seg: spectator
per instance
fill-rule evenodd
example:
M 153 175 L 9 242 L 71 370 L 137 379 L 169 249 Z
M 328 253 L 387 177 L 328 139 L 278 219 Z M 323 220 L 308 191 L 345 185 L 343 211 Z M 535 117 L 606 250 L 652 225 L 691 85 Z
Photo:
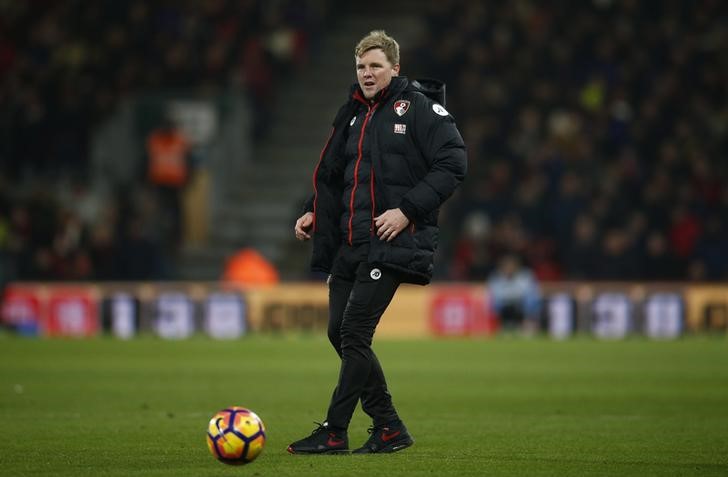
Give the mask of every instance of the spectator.
M 664 234 L 658 231 L 653 231 L 648 234 L 645 244 L 645 257 L 643 266 L 641 267 L 643 271 L 640 278 L 653 281 L 666 281 L 675 280 L 682 276 L 681 268 L 679 259 L 670 253 L 668 241 Z
M 587 277 L 594 277 L 597 273 L 597 256 L 598 252 L 597 233 L 597 226 L 593 217 L 587 214 L 583 214 L 576 219 L 572 232 L 572 237 L 568 240 L 562 243 L 562 250 L 561 252 L 562 260 L 566 265 L 566 269 L 567 275 L 575 279 L 583 279 Z
M 728 233 L 724 222 L 720 216 L 713 215 L 707 219 L 704 232 L 697 242 L 695 246 L 694 258 L 704 264 L 705 268 L 705 279 L 712 281 L 725 281 L 728 277 Z
M 182 192 L 188 181 L 191 174 L 190 153 L 191 145 L 185 134 L 178 128 L 170 117 L 165 117 L 157 128 L 151 131 L 147 139 L 146 146 L 148 165 L 147 169 L 148 179 L 155 188 L 163 208 L 169 212 L 170 222 L 168 226 L 169 231 L 164 235 L 171 238 L 170 244 L 176 251 L 182 237 Z
M 524 332 L 531 334 L 538 330 L 540 317 L 541 297 L 539 286 L 531 270 L 522 265 L 520 258 L 513 254 L 508 254 L 499 259 L 498 268 L 488 277 L 487 286 L 493 309 L 500 319 L 503 329 L 512 330 L 521 327 Z
M 604 280 L 616 281 L 623 280 L 632 280 L 637 278 L 638 270 L 637 268 L 638 264 L 635 260 L 634 250 L 629 235 L 624 229 L 615 227 L 607 230 L 602 241 L 597 270 L 597 277 Z

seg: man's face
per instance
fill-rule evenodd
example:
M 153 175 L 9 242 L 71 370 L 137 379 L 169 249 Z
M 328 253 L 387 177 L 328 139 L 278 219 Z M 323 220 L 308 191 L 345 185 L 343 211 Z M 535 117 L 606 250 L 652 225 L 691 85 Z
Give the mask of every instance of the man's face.
M 358 83 L 366 99 L 371 99 L 380 91 L 389 85 L 393 76 L 397 76 L 400 68 L 399 64 L 392 65 L 387 58 L 385 54 L 380 48 L 365 51 L 361 56 L 356 57 L 356 67 Z

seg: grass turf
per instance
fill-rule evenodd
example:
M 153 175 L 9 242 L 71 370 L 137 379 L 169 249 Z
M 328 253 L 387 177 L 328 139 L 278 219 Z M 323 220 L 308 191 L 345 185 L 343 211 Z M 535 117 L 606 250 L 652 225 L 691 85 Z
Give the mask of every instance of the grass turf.
M 127 342 L 112 340 L 27 340 L 4 335 L 0 342 L 0 475 L 109 476 L 164 476 L 249 475 L 255 476 L 502 475 L 728 475 L 728 342 L 722 338 L 694 338 L 671 342 L 628 341 L 598 342 L 583 338 L 565 342 L 520 339 L 420 341 L 380 341 L 374 346 L 386 370 L 395 402 L 417 443 L 399 454 L 366 456 L 290 456 L 285 450 L 288 443 L 311 432 L 314 420 L 322 420 L 339 365 L 323 337 L 272 338 L 252 337 L 233 342 L 218 342 L 202 338 L 173 343 L 147 337 Z M 231 405 L 248 406 L 260 415 L 268 427 L 267 447 L 256 462 L 241 468 L 217 463 L 209 454 L 204 440 L 207 421 L 216 410 Z M 352 447 L 366 440 L 368 422 L 358 409 L 349 432 Z

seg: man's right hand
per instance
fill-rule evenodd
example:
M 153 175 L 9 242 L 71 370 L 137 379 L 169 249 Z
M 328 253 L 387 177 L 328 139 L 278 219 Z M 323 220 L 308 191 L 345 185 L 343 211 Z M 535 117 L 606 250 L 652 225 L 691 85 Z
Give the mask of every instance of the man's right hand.
M 297 219 L 294 229 L 296 239 L 303 241 L 309 240 L 311 237 L 309 233 L 313 225 L 314 218 L 314 214 L 311 212 L 307 212 Z

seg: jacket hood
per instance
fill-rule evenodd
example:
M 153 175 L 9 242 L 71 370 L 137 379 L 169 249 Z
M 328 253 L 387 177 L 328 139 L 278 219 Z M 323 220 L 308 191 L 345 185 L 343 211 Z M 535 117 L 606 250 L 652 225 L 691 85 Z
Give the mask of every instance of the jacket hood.
M 446 87 L 445 83 L 439 80 L 428 78 L 414 79 L 410 84 L 408 90 L 418 91 L 444 107 L 446 107 Z

